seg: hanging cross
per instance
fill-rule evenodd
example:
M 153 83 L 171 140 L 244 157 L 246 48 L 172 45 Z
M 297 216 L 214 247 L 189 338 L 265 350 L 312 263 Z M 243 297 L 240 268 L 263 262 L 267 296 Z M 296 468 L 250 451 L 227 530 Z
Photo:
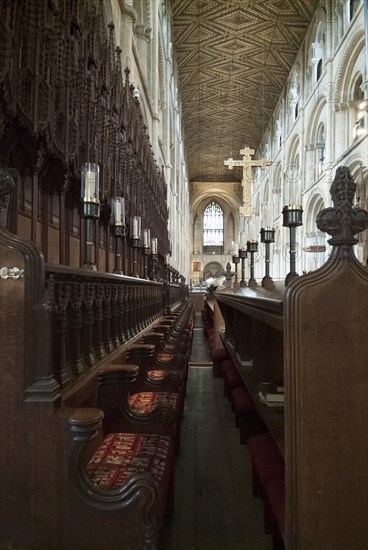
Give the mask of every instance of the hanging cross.
M 235 160 L 231 157 L 224 161 L 224 165 L 229 167 L 230 171 L 235 166 L 243 166 L 243 172 L 242 185 L 243 189 L 243 205 L 240 209 L 240 213 L 245 216 L 250 216 L 252 212 L 251 211 L 251 167 L 257 167 L 264 168 L 271 165 L 271 161 L 264 159 L 252 160 L 251 157 L 255 151 L 246 146 L 240 151 L 240 155 L 242 155 L 242 160 Z

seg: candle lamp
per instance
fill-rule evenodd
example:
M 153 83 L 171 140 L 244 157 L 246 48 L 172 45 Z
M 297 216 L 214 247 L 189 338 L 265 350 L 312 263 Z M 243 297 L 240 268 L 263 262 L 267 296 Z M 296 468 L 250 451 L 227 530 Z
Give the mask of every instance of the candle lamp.
M 238 265 L 240 262 L 240 257 L 237 255 L 232 255 L 232 261 L 234 265 L 234 274 L 235 272 L 234 281 L 234 287 L 237 287 L 238 285 Z
M 243 288 L 247 286 L 247 283 L 245 279 L 245 260 L 247 257 L 247 251 L 245 247 L 239 248 L 238 255 L 241 262 L 241 275 L 240 288 Z
M 169 284 L 170 280 L 170 254 L 166 254 L 165 257 L 165 265 L 164 263 L 165 271 L 165 279 Z
M 238 287 L 238 265 L 240 261 L 240 259 L 238 253 L 238 242 L 234 241 L 233 242 L 232 261 L 235 267 L 234 272 L 235 273 L 234 280 L 234 287 Z
M 158 256 L 157 252 L 158 248 L 158 239 L 155 237 L 151 239 L 151 251 L 152 271 L 152 280 L 156 280 L 156 265 Z
M 165 256 L 165 260 L 164 269 L 165 267 L 164 286 L 166 287 L 165 294 L 165 300 L 166 304 L 165 311 L 166 315 L 171 313 L 170 300 L 170 264 L 169 266 L 170 258 L 170 254 L 166 254 Z
M 133 258 L 133 270 L 132 277 L 139 277 L 138 268 L 138 261 L 137 252 L 141 245 L 141 216 L 133 216 L 132 221 L 132 236 Z
M 262 280 L 262 287 L 267 289 L 271 289 L 275 286 L 271 276 L 270 275 L 270 244 L 274 242 L 275 229 L 268 227 L 263 228 L 263 226 L 260 231 L 261 238 L 261 242 L 265 244 L 265 275 Z
M 143 245 L 144 265 L 144 277 L 145 279 L 149 279 L 148 274 L 148 256 L 151 252 L 150 247 L 150 229 L 144 229 L 143 234 Z
M 289 228 L 290 234 L 289 255 L 290 253 L 290 270 L 286 277 L 285 282 L 285 287 L 294 279 L 299 276 L 296 270 L 296 251 L 297 247 L 296 238 L 296 227 L 303 225 L 302 224 L 302 215 L 303 211 L 302 206 L 296 205 L 290 205 L 288 206 L 284 206 L 282 211 L 283 217 L 283 226 Z
M 250 278 L 248 282 L 248 286 L 251 288 L 255 288 L 257 285 L 257 283 L 254 276 L 254 254 L 258 252 L 258 241 L 254 240 L 251 240 L 247 241 L 247 253 L 249 253 L 251 257 L 250 268 Z
M 84 258 L 82 268 L 88 270 L 93 271 L 97 271 L 95 256 L 95 224 L 100 215 L 99 184 L 99 166 L 94 163 L 85 163 L 82 168 L 81 175 L 81 192 L 82 210 L 81 215 L 85 220 L 84 253 Z
M 125 239 L 126 235 L 125 214 L 125 202 L 124 197 L 118 196 L 111 200 L 111 224 L 112 230 L 115 240 L 115 266 L 113 272 L 119 274 L 123 274 L 122 260 L 125 255 Z

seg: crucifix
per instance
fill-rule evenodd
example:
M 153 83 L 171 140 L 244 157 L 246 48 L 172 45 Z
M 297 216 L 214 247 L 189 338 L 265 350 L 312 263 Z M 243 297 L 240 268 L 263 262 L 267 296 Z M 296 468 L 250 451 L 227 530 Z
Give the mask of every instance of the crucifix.
M 243 189 L 243 203 L 239 213 L 245 216 L 249 216 L 252 214 L 251 209 L 251 167 L 257 167 L 264 168 L 271 165 L 271 161 L 264 159 L 252 160 L 251 157 L 255 151 L 246 146 L 240 151 L 240 155 L 242 155 L 242 160 L 234 160 L 232 157 L 224 161 L 224 165 L 229 167 L 230 171 L 235 166 L 243 166 L 243 172 L 242 185 Z

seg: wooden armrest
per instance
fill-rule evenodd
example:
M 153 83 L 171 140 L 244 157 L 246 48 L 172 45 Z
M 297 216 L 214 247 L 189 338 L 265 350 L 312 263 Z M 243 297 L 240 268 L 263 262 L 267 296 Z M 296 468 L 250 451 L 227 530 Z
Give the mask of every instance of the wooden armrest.
M 139 366 L 134 364 L 126 364 L 110 363 L 98 371 L 98 379 L 99 385 L 112 384 L 121 384 L 121 383 L 129 385 L 133 383 L 136 379 L 138 375 L 139 371 Z
M 77 442 L 86 442 L 95 439 L 102 427 L 102 421 L 104 417 L 104 414 L 102 410 L 98 408 L 75 408 L 68 420 L 72 434 L 73 432 L 73 440 Z
M 127 354 L 128 355 L 133 352 L 138 352 L 136 351 L 143 352 L 152 352 L 155 350 L 155 346 L 151 344 L 147 344 L 141 343 L 142 344 L 137 343 L 139 344 L 133 344 L 128 348 L 126 352 Z

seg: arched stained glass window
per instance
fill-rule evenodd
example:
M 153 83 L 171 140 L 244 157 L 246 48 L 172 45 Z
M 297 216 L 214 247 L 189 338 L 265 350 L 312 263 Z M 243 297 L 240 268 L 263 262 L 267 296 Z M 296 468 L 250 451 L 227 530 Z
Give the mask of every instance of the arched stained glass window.
M 204 212 L 203 227 L 203 246 L 223 246 L 223 229 L 224 225 L 223 216 L 223 212 L 220 206 L 216 203 L 213 200 L 207 207 Z

